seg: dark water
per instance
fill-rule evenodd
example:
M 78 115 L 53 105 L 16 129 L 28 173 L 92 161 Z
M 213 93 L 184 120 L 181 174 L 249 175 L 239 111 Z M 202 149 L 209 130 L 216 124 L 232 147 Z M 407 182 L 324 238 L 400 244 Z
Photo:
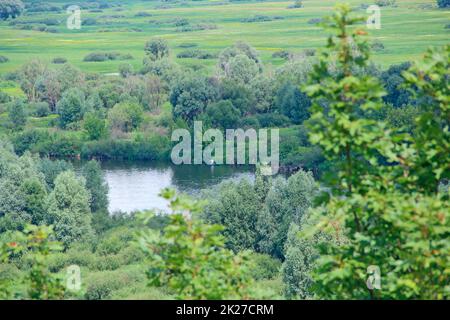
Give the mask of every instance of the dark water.
M 209 188 L 227 179 L 238 179 L 243 178 L 254 179 L 254 167 L 250 166 L 230 166 L 226 165 L 218 166 L 196 165 L 183 165 L 177 166 L 170 164 L 145 161 L 107 161 L 101 163 L 107 181 L 109 186 L 109 211 L 112 213 L 120 211 L 125 212 L 130 212 L 154 208 L 163 210 L 167 209 L 167 202 L 158 196 L 160 190 L 166 187 L 171 187 L 179 191 L 191 194 L 197 194 L 203 189 Z

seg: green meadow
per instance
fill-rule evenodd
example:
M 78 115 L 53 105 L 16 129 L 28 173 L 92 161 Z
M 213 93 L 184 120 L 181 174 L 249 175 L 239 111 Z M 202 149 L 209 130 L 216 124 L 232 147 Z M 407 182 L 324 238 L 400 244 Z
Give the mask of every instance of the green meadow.
M 54 33 L 19 29 L 10 25 L 8 21 L 0 23 L 0 54 L 9 58 L 9 62 L 0 64 L 0 73 L 13 71 L 32 58 L 38 58 L 49 62 L 56 57 L 65 57 L 71 63 L 88 72 L 115 73 L 122 61 L 118 60 L 101 62 L 83 62 L 83 58 L 88 54 L 95 51 L 116 52 L 133 55 L 133 60 L 126 60 L 137 68 L 141 65 L 144 54 L 143 48 L 146 41 L 155 36 L 162 37 L 168 40 L 172 50 L 172 57 L 182 64 L 211 70 L 216 63 L 215 59 L 177 59 L 176 54 L 186 49 L 179 46 L 195 44 L 195 48 L 217 53 L 239 40 L 246 41 L 257 49 L 268 68 L 281 64 L 283 60 L 279 58 L 271 58 L 273 53 L 280 50 L 298 51 L 322 47 L 325 40 L 325 31 L 309 20 L 323 17 L 331 13 L 336 1 L 316 0 L 304 0 L 304 8 L 288 9 L 292 2 L 281 1 L 255 2 L 194 1 L 184 2 L 133 1 L 109 2 L 121 5 L 105 9 L 100 12 L 91 12 L 86 9 L 81 12 L 82 20 L 93 18 L 98 23 L 94 25 L 83 25 L 80 30 L 69 30 L 66 26 L 67 15 L 65 10 L 55 14 L 41 13 L 31 13 L 17 19 L 18 22 L 37 21 L 49 18 L 58 20 L 59 24 L 54 27 Z M 442 45 L 449 42 L 450 29 L 446 28 L 450 20 L 450 11 L 438 10 L 434 0 L 397 0 L 396 7 L 381 7 L 381 30 L 369 30 L 371 40 L 381 42 L 385 48 L 374 53 L 374 60 L 382 66 L 418 58 L 429 45 Z M 214 25 L 215 29 L 182 32 L 176 23 L 185 18 L 190 25 Z M 367 15 L 363 5 L 371 3 L 358 0 L 350 0 L 351 5 L 359 10 L 361 14 Z M 272 21 L 246 22 L 242 20 L 258 16 L 276 17 Z M 62 7 L 63 2 L 51 1 L 51 2 Z M 138 16 L 143 12 L 149 16 Z

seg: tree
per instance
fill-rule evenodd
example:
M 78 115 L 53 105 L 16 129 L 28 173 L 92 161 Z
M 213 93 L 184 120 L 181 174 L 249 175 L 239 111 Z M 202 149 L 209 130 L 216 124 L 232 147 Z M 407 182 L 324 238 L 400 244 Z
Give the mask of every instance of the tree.
M 441 8 L 449 8 L 450 6 L 450 1 L 448 0 L 437 0 L 438 7 Z
M 25 153 L 21 158 L 17 156 L 10 145 L 0 140 L 0 233 L 9 230 L 22 230 L 26 224 L 32 223 L 42 223 L 44 210 L 46 193 L 44 180 L 42 176 L 38 171 L 35 160 L 29 153 Z
M 8 115 L 9 119 L 13 125 L 14 126 L 13 130 L 18 130 L 22 129 L 25 125 L 27 121 L 27 116 L 25 111 L 23 102 L 20 100 L 14 100 L 16 101 L 12 104 Z
M 169 56 L 169 47 L 167 41 L 161 38 L 154 38 L 146 43 L 144 50 L 151 60 L 155 61 Z
M 54 188 L 54 183 L 57 176 L 61 173 L 65 171 L 74 171 L 73 165 L 69 162 L 64 160 L 52 160 L 48 158 L 40 158 L 37 164 L 38 169 L 44 176 L 45 181 L 47 186 L 47 190 L 50 190 Z
M 220 91 L 220 95 L 223 100 L 228 100 L 232 102 L 233 106 L 239 110 L 241 114 L 245 115 L 249 112 L 256 102 L 255 97 L 251 89 L 247 85 L 233 81 L 229 79 L 225 79 L 221 82 Z
M 90 140 L 98 140 L 106 136 L 107 134 L 107 128 L 105 119 L 101 119 L 96 113 L 88 113 L 84 115 L 83 123 L 83 127 L 87 135 Z
M 113 130 L 114 129 L 124 132 L 130 132 L 135 129 L 139 126 L 143 119 L 143 110 L 142 106 L 135 102 L 122 102 L 115 105 L 108 113 L 108 118 L 109 124 Z
M 289 230 L 285 247 L 285 260 L 282 266 L 283 283 L 285 284 L 285 296 L 288 298 L 293 298 L 306 299 L 313 297 L 311 288 L 313 283 L 310 273 L 316 265 L 314 263 L 318 256 L 318 251 L 315 247 L 313 242 L 308 239 L 302 239 L 300 236 L 300 228 L 297 224 L 292 223 Z
M 149 74 L 144 77 L 144 88 L 143 101 L 145 106 L 149 109 L 153 111 L 159 110 L 162 105 L 167 99 L 168 90 L 167 85 L 159 76 Z
M 60 116 L 59 120 L 61 128 L 66 128 L 70 124 L 82 120 L 84 115 L 86 111 L 86 105 L 84 93 L 80 89 L 74 88 L 66 91 L 63 95 L 61 99 L 57 104 L 56 108 L 59 115 Z
M 338 179 L 330 181 L 331 191 L 323 196 L 321 205 L 314 209 L 311 216 L 317 221 L 305 236 L 325 231 L 337 239 L 344 233 L 345 243 L 319 243 L 320 255 L 313 276 L 315 292 L 322 298 L 355 299 L 379 298 L 386 299 L 445 299 L 449 297 L 447 271 L 450 248 L 448 241 L 449 219 L 449 194 L 447 190 L 440 190 L 439 185 L 448 179 L 449 128 L 450 94 L 447 81 L 450 59 L 450 46 L 427 52 L 423 60 L 414 64 L 403 76 L 410 87 L 415 87 L 417 98 L 428 97 L 428 101 L 422 107 L 425 111 L 417 120 L 417 135 L 411 136 L 389 130 L 384 122 L 371 119 L 370 114 L 378 110 L 382 104 L 383 89 L 377 79 L 370 75 L 355 75 L 353 65 L 366 66 L 369 55 L 367 43 L 359 38 L 366 32 L 352 26 L 365 19 L 352 17 L 349 6 L 340 5 L 328 22 L 335 35 L 329 38 L 328 51 L 324 53 L 312 76 L 311 83 L 306 89 L 312 100 L 311 142 L 320 144 L 326 157 L 337 159 Z M 381 274 L 381 287 L 365 284 L 372 266 L 379 267 Z M 331 75 L 327 67 L 331 57 L 337 57 L 335 74 Z M 329 102 L 327 112 L 318 102 L 324 98 Z M 359 55 L 352 54 L 349 38 L 357 49 Z
M 86 181 L 86 188 L 90 192 L 91 196 L 90 208 L 92 212 L 108 212 L 108 186 L 106 182 L 102 171 L 100 166 L 98 162 L 94 160 L 91 160 L 82 167 L 82 174 Z
M 21 88 L 27 96 L 29 102 L 33 102 L 37 101 L 38 96 L 38 92 L 37 88 L 41 78 L 45 73 L 47 69 L 47 65 L 37 59 L 33 59 L 27 63 L 22 66 L 19 73 L 19 80 Z
M 225 68 L 225 75 L 232 80 L 243 83 L 247 84 L 253 79 L 254 79 L 259 72 L 259 68 L 255 61 L 249 58 L 243 54 L 238 54 L 230 59 L 228 63 Z
M 11 234 L 12 241 L 0 243 L 0 262 L 9 262 L 12 255 L 23 254 L 31 266 L 22 279 L 6 279 L 9 280 L 14 280 L 14 283 L 21 282 L 25 285 L 26 291 L 26 295 L 22 296 L 22 292 L 14 292 L 9 288 L 1 285 L 2 279 L 0 281 L 0 297 L 7 299 L 17 298 L 37 300 L 50 300 L 63 299 L 65 292 L 61 277 L 50 272 L 48 268 L 48 258 L 50 254 L 61 252 L 62 248 L 60 244 L 52 240 L 53 231 L 51 227 L 43 226 L 27 225 L 24 231 Z
M 279 89 L 276 95 L 275 103 L 280 112 L 291 119 L 295 124 L 300 124 L 309 118 L 309 108 L 311 104 L 310 100 L 307 95 L 303 93 L 295 86 L 289 83 L 286 83 Z
M 410 68 L 411 63 L 408 62 L 397 65 L 393 65 L 389 67 L 386 71 L 382 72 L 381 77 L 384 87 L 387 93 L 383 98 L 384 102 L 388 104 L 392 104 L 394 107 L 398 107 L 405 106 L 412 103 L 411 94 L 406 88 L 402 88 L 405 80 L 402 76 L 402 72 Z
M 312 205 L 312 202 L 317 192 L 317 186 L 311 173 L 309 172 L 299 171 L 286 180 L 282 178 L 275 179 L 272 183 L 271 187 L 266 196 L 265 201 L 267 209 L 264 214 L 259 217 L 258 230 L 261 236 L 258 246 L 260 251 L 267 253 L 282 259 L 284 258 L 284 249 L 289 228 L 292 223 L 300 224 L 302 218 Z
M 274 79 L 269 76 L 265 75 L 266 76 L 260 75 L 253 79 L 254 80 L 250 83 L 250 87 L 255 97 L 255 104 L 252 108 L 252 112 L 262 113 L 266 113 L 271 112 L 274 106 L 274 100 L 276 91 Z
M 13 19 L 19 16 L 20 16 L 24 9 L 24 4 L 19 0 L 3 0 L 1 1 L 0 2 L 0 19 L 5 20 L 9 18 Z
M 78 69 L 69 64 L 65 64 L 57 69 L 46 69 L 37 81 L 36 88 L 38 95 L 40 99 L 46 101 L 49 105 L 52 111 L 55 111 L 57 103 L 61 98 L 62 94 L 69 89 L 80 88 L 84 85 L 84 74 Z
M 225 71 L 229 68 L 229 64 L 231 60 L 235 57 L 239 55 L 246 55 L 249 59 L 253 60 L 258 67 L 259 71 L 263 70 L 262 69 L 262 65 L 256 50 L 248 44 L 240 41 L 235 43 L 232 47 L 227 48 L 220 53 L 219 58 L 218 67 L 220 71 Z
M 120 64 L 118 68 L 119 68 L 119 72 L 120 74 L 123 78 L 127 78 L 129 76 L 133 74 L 133 66 L 131 64 L 127 63 L 122 63 L 124 64 Z
M 225 182 L 218 186 L 218 189 L 211 191 L 211 194 L 207 194 L 208 203 L 204 209 L 203 216 L 207 222 L 224 226 L 222 233 L 226 240 L 226 247 L 236 252 L 248 249 L 255 250 L 259 237 L 256 227 L 258 217 L 263 209 L 264 204 L 255 189 L 254 185 L 244 179 L 238 182 Z
M 66 247 L 76 241 L 88 240 L 92 238 L 93 232 L 91 225 L 91 215 L 90 206 L 91 196 L 85 186 L 85 179 L 76 177 L 72 171 L 67 171 L 58 175 L 55 181 L 55 186 L 53 190 L 49 195 L 47 200 L 48 212 L 48 224 L 53 224 L 56 236 L 59 241 L 63 242 Z
M 173 107 L 173 114 L 174 118 L 180 117 L 188 121 L 192 121 L 204 111 L 207 105 L 217 99 L 218 91 L 216 86 L 208 78 L 198 75 L 199 76 L 191 75 L 187 75 L 175 83 L 171 90 L 170 97 L 170 102 Z
M 233 105 L 230 100 L 222 100 L 208 105 L 205 112 L 213 128 L 217 128 L 228 129 L 236 128 L 237 124 L 240 119 L 240 112 Z
M 202 203 L 193 201 L 183 196 L 176 196 L 174 190 L 164 190 L 161 195 L 169 201 L 172 212 L 168 217 L 169 221 L 163 232 L 150 229 L 143 232 L 140 238 L 141 247 L 148 256 L 149 265 L 147 275 L 151 286 L 166 286 L 175 292 L 178 299 L 242 299 L 251 297 L 251 285 L 250 266 L 247 255 L 243 253 L 236 255 L 224 248 L 224 239 L 219 233 L 222 228 L 217 225 L 206 225 L 195 216 L 201 211 Z M 153 215 L 146 214 L 147 221 Z

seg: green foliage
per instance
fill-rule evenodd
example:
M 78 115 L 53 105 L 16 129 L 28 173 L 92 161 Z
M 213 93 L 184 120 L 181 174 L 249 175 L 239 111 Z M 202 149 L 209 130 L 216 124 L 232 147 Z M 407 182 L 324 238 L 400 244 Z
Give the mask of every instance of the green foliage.
M 317 186 L 311 173 L 309 172 L 300 171 L 286 179 L 279 178 L 274 180 L 268 193 L 265 199 L 267 209 L 258 222 L 258 228 L 261 239 L 259 245 L 260 250 L 279 258 L 284 258 L 284 250 L 289 228 L 292 222 L 299 224 L 302 218 L 310 207 L 313 199 L 317 192 Z
M 145 46 L 144 50 L 151 60 L 155 61 L 169 56 L 169 47 L 167 41 L 161 38 L 156 38 L 147 42 Z
M 149 257 L 149 264 L 148 276 L 150 284 L 158 286 L 164 285 L 175 291 L 178 299 L 232 299 L 247 298 L 251 279 L 249 275 L 248 257 L 244 254 L 235 255 L 230 251 L 224 248 L 224 239 L 219 233 L 222 228 L 217 225 L 206 225 L 195 216 L 201 211 L 201 204 L 184 197 L 176 196 L 174 191 L 170 190 L 162 191 L 162 196 L 170 201 L 170 206 L 173 212 L 169 215 L 169 223 L 162 231 L 148 230 L 142 233 L 140 242 L 143 249 Z
M 38 171 L 34 160 L 28 153 L 21 157 L 17 157 L 11 148 L 7 145 L 0 145 L 0 231 L 24 229 L 25 225 L 32 222 L 37 223 L 42 223 L 44 207 L 44 203 L 46 194 L 45 183 L 42 177 Z
M 222 100 L 208 105 L 205 112 L 213 128 L 217 128 L 228 129 L 236 128 L 237 124 L 240 119 L 240 112 L 233 105 L 231 101 L 227 100 Z
M 74 89 L 70 89 L 64 93 L 60 101 L 57 103 L 56 108 L 59 115 L 60 125 L 62 128 L 66 128 L 70 124 L 82 120 L 85 112 L 86 112 L 86 106 L 84 93 L 80 90 L 75 88 Z
M 255 190 L 255 186 L 246 180 L 242 180 L 238 182 L 224 182 L 207 197 L 208 203 L 204 209 L 203 215 L 208 222 L 223 225 L 225 229 L 221 232 L 225 237 L 227 247 L 236 252 L 247 249 L 256 249 L 258 239 L 258 235 L 256 227 L 258 219 L 263 209 L 263 204 L 262 199 Z
M 63 242 L 66 247 L 74 241 L 92 240 L 93 232 L 91 225 L 91 211 L 89 206 L 91 199 L 90 193 L 86 190 L 84 178 L 77 178 L 74 173 L 69 170 L 58 175 L 54 182 L 55 186 L 48 199 L 48 223 L 54 225 L 57 239 Z
M 438 7 L 441 8 L 449 8 L 450 6 L 450 1 L 448 0 L 437 0 Z
M 348 28 L 360 20 L 351 17 L 349 7 L 340 5 L 328 24 L 337 35 L 329 38 L 328 46 L 329 51 L 324 54 L 312 77 L 312 85 L 306 88 L 313 99 L 313 107 L 311 140 L 321 145 L 327 157 L 344 160 L 338 165 L 338 181 L 331 181 L 332 193 L 323 198 L 323 204 L 316 209 L 312 216 L 318 223 L 304 234 L 309 235 L 324 231 L 337 240 L 344 235 L 346 242 L 322 242 L 320 246 L 321 257 L 317 261 L 317 266 L 313 274 L 315 292 L 320 298 L 357 299 L 377 298 L 390 299 L 448 299 L 449 231 L 449 220 L 448 191 L 438 192 L 438 185 L 448 179 L 449 127 L 449 46 L 439 50 L 430 50 L 421 62 L 416 62 L 403 76 L 409 86 L 417 88 L 411 93 L 422 102 L 423 113 L 417 118 L 416 133 L 413 137 L 389 130 L 384 122 L 370 120 L 371 111 L 380 109 L 383 92 L 375 78 L 367 75 L 355 75 L 352 71 L 353 65 L 362 66 L 367 64 L 368 54 L 366 43 L 358 38 L 366 32 Z M 368 266 L 378 266 L 381 271 L 381 289 L 366 287 L 367 271 Z M 335 76 L 328 74 L 326 64 L 332 56 L 338 56 Z M 325 97 L 328 102 L 329 109 L 326 115 L 317 101 Z M 358 50 L 352 50 L 348 39 L 352 39 L 352 46 Z
M 24 4 L 19 0 L 2 0 L 0 3 L 0 19 L 5 20 L 9 18 L 13 19 L 21 15 L 21 14 L 24 9 Z
M 383 83 L 384 87 L 387 92 L 383 99 L 387 104 L 391 104 L 395 107 L 400 107 L 412 103 L 411 94 L 406 88 L 402 87 L 405 81 L 405 80 L 402 76 L 402 72 L 408 69 L 411 65 L 411 63 L 402 63 L 402 64 L 390 66 L 388 69 L 381 74 L 381 79 Z
M 106 182 L 102 171 L 99 163 L 95 160 L 91 160 L 82 167 L 82 174 L 86 181 L 86 189 L 90 192 L 91 196 L 90 207 L 92 212 L 99 212 L 97 211 L 107 212 L 108 208 L 108 186 Z
M 14 130 L 18 130 L 22 129 L 25 125 L 27 121 L 27 115 L 25 111 L 23 102 L 19 100 L 16 100 L 11 106 L 9 113 L 9 118 L 13 126 Z
M 2 262 L 7 262 L 14 255 L 23 254 L 29 260 L 31 265 L 22 279 L 14 279 L 16 284 L 22 281 L 26 288 L 26 293 L 16 292 L 12 292 L 18 287 L 10 288 L 2 287 L 0 281 L 0 296 L 7 299 L 13 298 L 17 298 L 37 300 L 48 300 L 63 299 L 65 294 L 65 289 L 62 283 L 62 279 L 48 270 L 48 258 L 50 254 L 61 251 L 62 247 L 59 243 L 52 240 L 53 231 L 51 227 L 28 225 L 23 232 L 16 232 L 13 237 L 14 241 L 3 243 L 0 244 L 0 258 L 4 258 Z
M 251 81 L 259 72 L 259 67 L 256 62 L 244 54 L 238 54 L 230 59 L 225 70 L 225 73 L 227 77 L 234 81 L 240 82 L 245 84 Z
M 89 139 L 90 140 L 98 140 L 107 136 L 108 131 L 107 130 L 106 121 L 98 116 L 97 114 L 93 113 L 88 113 L 84 115 L 83 127 Z
M 255 280 L 270 279 L 275 279 L 279 275 L 281 267 L 281 261 L 272 257 L 269 255 L 257 253 L 251 253 L 251 259 L 254 265 L 252 269 L 252 276 Z
M 110 127 L 114 130 L 118 130 L 124 132 L 130 132 L 135 129 L 139 126 L 143 119 L 143 110 L 142 106 L 137 103 L 133 102 L 122 102 L 115 105 L 108 113 L 108 119 Z
M 311 104 L 308 96 L 303 93 L 296 87 L 289 83 L 285 83 L 278 91 L 275 100 L 275 102 L 280 112 L 291 119 L 295 124 L 299 124 L 306 120 L 309 116 L 309 112 L 308 110 Z
M 218 94 L 217 89 L 211 81 L 206 77 L 194 75 L 187 75 L 175 83 L 170 92 L 170 102 L 173 107 L 173 114 L 174 118 L 180 117 L 187 121 L 192 121 L 203 112 L 208 104 L 216 100 Z

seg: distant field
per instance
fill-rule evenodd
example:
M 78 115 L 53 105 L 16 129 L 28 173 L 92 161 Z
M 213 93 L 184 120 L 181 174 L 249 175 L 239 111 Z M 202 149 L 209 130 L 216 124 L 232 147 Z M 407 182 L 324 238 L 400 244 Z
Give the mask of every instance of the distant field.
M 178 46 L 188 43 L 197 44 L 196 48 L 215 53 L 239 40 L 246 41 L 260 51 L 261 56 L 266 64 L 279 65 L 283 60 L 271 58 L 272 53 L 281 49 L 285 49 L 296 52 L 303 49 L 323 47 L 325 40 L 325 33 L 317 26 L 307 22 L 311 19 L 331 14 L 335 1 L 317 0 L 304 0 L 304 8 L 294 9 L 286 8 L 293 2 L 239 2 L 209 1 L 190 1 L 175 3 L 167 2 L 130 0 L 120 2 L 123 6 L 106 9 L 101 12 L 82 11 L 82 19 L 95 18 L 100 25 L 83 26 L 81 30 L 69 30 L 65 27 L 67 15 L 64 11 L 58 14 L 39 13 L 18 18 L 22 21 L 55 18 L 61 23 L 53 27 L 58 33 L 23 30 L 18 30 L 4 22 L 0 22 L 0 54 L 8 57 L 10 61 L 6 63 L 0 63 L 0 73 L 15 70 L 34 56 L 50 62 L 54 57 L 65 57 L 71 63 L 86 71 L 109 73 L 117 72 L 117 66 L 124 62 L 119 60 L 103 62 L 83 62 L 84 56 L 93 51 L 115 51 L 133 56 L 133 60 L 126 60 L 136 67 L 141 66 L 144 55 L 143 48 L 146 41 L 152 37 L 159 36 L 166 38 L 171 46 L 174 58 L 180 63 L 198 65 L 209 69 L 216 64 L 215 60 L 176 59 L 175 54 L 185 49 Z M 370 30 L 371 38 L 379 41 L 385 46 L 384 50 L 374 53 L 374 60 L 383 66 L 416 58 L 430 45 L 442 45 L 450 42 L 450 29 L 445 27 L 450 23 L 450 10 L 437 10 L 434 0 L 397 0 L 397 7 L 381 9 L 382 30 Z M 187 19 L 190 25 L 206 24 L 216 25 L 218 29 L 195 31 L 179 32 L 175 21 L 183 18 Z M 256 15 L 284 18 L 263 22 L 245 22 L 241 21 Z M 353 0 L 349 2 L 356 8 L 367 1 Z M 146 12 L 152 16 L 135 16 L 139 12 Z M 61 5 L 69 1 L 48 1 Z M 365 9 L 359 9 L 360 14 L 365 14 Z

